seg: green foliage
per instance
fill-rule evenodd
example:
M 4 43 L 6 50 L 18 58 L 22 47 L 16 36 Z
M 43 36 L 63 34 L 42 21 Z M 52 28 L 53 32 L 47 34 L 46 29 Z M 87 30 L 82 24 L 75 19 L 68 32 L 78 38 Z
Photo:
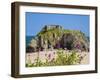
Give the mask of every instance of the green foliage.
M 57 53 L 57 57 L 56 62 L 55 60 L 56 65 L 65 65 L 67 62 L 68 55 L 67 54 L 63 54 L 65 53 L 61 50 L 58 50 Z
M 68 65 L 77 64 L 79 62 L 79 58 L 77 53 L 74 51 L 73 51 L 71 55 L 69 55 L 67 62 Z
M 58 50 L 56 54 L 57 54 L 57 58 L 51 61 L 48 61 L 48 59 L 46 59 L 46 62 L 42 62 L 38 57 L 36 61 L 34 64 L 30 63 L 31 64 L 26 64 L 26 67 L 33 67 L 46 66 L 55 66 L 68 65 L 73 65 L 78 64 L 79 60 L 79 59 L 78 55 L 76 51 L 68 52 L 70 53 L 65 52 L 62 50 Z

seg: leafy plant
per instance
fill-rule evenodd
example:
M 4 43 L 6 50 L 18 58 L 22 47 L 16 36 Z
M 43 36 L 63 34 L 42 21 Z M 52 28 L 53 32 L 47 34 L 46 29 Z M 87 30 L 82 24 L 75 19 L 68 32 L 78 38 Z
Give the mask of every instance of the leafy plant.
M 77 64 L 79 62 L 79 58 L 77 53 L 74 51 L 73 50 L 71 55 L 69 55 L 67 62 L 68 65 Z
M 46 66 L 51 66 L 64 65 L 71 65 L 78 64 L 79 60 L 79 57 L 76 51 L 67 52 L 61 49 L 57 50 L 57 54 L 56 52 L 57 56 L 56 59 L 52 59 L 50 62 L 47 57 L 46 62 L 42 62 L 39 58 L 37 58 L 35 63 L 31 64 L 33 63 L 26 64 L 26 67 L 33 67 Z

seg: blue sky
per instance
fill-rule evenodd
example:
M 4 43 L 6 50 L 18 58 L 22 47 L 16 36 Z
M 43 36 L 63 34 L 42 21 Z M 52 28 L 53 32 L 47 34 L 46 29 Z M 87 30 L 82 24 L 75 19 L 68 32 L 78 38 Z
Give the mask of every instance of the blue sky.
M 57 25 L 55 24 L 63 26 L 64 29 L 77 30 L 79 30 L 83 32 L 83 34 L 84 32 L 86 36 L 87 36 L 91 35 L 89 33 L 89 15 L 81 15 L 67 14 L 54 14 L 44 13 L 40 13 L 26 12 L 26 16 L 25 14 L 26 18 L 26 36 L 34 36 L 46 25 Z

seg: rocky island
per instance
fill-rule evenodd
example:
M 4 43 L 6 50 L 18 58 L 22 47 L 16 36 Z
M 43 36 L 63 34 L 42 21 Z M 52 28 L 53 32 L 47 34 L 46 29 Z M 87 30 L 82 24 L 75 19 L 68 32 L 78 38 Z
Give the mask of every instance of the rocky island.
M 26 65 L 27 67 L 42 66 L 46 66 L 63 65 L 80 64 L 85 64 L 90 62 L 88 60 L 89 56 L 88 54 L 89 50 L 89 40 L 87 36 L 82 32 L 78 30 L 72 30 L 64 29 L 62 26 L 58 25 L 46 25 L 40 30 L 42 31 L 38 32 L 36 36 L 32 38 L 30 42 L 26 48 Z M 86 61 L 83 60 L 85 59 Z

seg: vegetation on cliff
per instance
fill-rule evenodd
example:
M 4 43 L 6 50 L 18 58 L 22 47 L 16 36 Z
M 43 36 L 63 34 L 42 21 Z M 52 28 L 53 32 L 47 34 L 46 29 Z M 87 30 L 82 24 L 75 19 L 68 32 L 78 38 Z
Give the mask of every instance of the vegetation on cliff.
M 37 51 L 39 48 L 40 50 L 53 48 L 54 49 L 59 49 L 59 48 L 71 50 L 77 49 L 79 50 L 88 51 L 89 49 L 89 41 L 85 34 L 82 32 L 77 30 L 73 30 L 63 29 L 64 28 L 58 25 L 53 25 L 53 28 L 51 25 L 51 27 L 49 26 L 48 28 L 47 24 L 38 34 L 37 32 L 36 38 L 31 40 L 30 44 L 29 45 L 29 46 L 26 51 L 29 52 L 30 50 L 29 51 L 30 46 L 32 48 L 33 46 L 33 50 L 30 51 Z

